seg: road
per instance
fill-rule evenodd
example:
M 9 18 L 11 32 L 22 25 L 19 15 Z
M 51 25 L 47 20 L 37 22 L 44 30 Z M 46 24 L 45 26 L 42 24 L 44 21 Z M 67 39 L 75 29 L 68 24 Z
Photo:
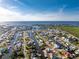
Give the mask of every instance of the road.
M 13 55 L 12 54 L 12 48 L 15 48 L 14 47 L 14 42 L 17 42 L 17 39 L 19 35 L 18 31 L 17 33 L 16 31 L 10 43 L 10 47 L 12 47 L 9 49 L 9 53 L 7 54 L 3 54 L 5 55 L 1 58 L 4 59 L 9 59 L 9 56 Z
M 27 59 L 26 49 L 26 45 L 25 34 L 25 30 L 23 33 L 23 42 L 24 40 L 23 45 L 23 47 L 24 51 L 23 49 L 24 56 L 25 58 L 23 59 Z
M 39 52 L 42 56 L 40 57 L 43 59 L 45 59 L 44 55 L 36 39 L 34 37 L 34 33 L 33 35 L 32 31 L 29 31 L 28 33 L 30 38 L 33 40 L 34 40 L 35 44 L 36 47 Z

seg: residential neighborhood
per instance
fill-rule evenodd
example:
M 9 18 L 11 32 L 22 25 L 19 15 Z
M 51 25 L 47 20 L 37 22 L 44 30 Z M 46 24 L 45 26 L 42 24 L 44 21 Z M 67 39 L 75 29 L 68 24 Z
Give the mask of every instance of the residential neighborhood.
M 57 28 L 52 27 L 52 29 L 48 27 L 42 26 L 40 25 L 39 27 L 38 25 L 28 26 L 22 25 L 24 26 L 12 26 L 0 25 L 0 59 L 79 59 L 79 38 L 75 36 L 74 35 L 69 33 L 69 32 L 61 30 Z

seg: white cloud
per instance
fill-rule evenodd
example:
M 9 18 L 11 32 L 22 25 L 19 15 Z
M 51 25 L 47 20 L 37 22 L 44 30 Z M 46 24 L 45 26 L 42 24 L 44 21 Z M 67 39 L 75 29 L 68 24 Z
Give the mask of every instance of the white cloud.
M 59 9 L 60 10 L 58 11 L 62 13 L 67 6 L 68 5 L 64 5 Z
M 26 5 L 19 0 L 13 0 L 16 2 L 20 5 L 24 6 Z
M 16 9 L 18 7 L 14 6 L 10 6 L 10 9 Z
M 64 20 L 68 21 L 73 20 L 71 21 L 75 20 L 79 20 L 79 16 L 78 18 L 79 14 L 75 15 L 70 15 L 59 13 L 61 14 L 57 13 L 40 13 L 30 14 L 32 13 L 27 14 L 27 13 L 24 15 L 21 14 L 21 13 L 9 10 L 2 7 L 0 7 L 0 22 L 3 21 L 64 21 Z
M 49 13 L 45 14 L 40 13 L 34 14 L 30 14 L 22 15 L 16 12 L 13 12 L 7 9 L 3 8 L 0 7 L 0 19 L 3 19 L 1 20 L 0 21 L 22 21 L 20 20 L 27 21 L 41 21 L 45 20 L 49 21 L 47 20 L 58 19 L 60 17 L 58 16 L 54 14 L 55 15 L 51 14 L 47 14 Z
M 4 4 L 2 3 L 9 0 L 0 0 L 0 4 Z

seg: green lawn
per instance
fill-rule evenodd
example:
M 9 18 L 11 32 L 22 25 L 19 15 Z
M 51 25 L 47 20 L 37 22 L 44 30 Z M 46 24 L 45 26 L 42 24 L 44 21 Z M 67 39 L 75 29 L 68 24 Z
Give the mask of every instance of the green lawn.
M 1 30 L 0 32 L 0 36 L 2 34 Z
M 79 38 L 79 27 L 73 26 L 60 26 L 58 27 L 62 29 L 62 30 L 66 31 Z

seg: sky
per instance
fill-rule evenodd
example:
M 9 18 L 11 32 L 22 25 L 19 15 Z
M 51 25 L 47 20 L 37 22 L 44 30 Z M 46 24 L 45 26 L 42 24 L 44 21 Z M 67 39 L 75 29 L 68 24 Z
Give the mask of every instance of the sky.
M 79 21 L 79 0 L 0 0 L 0 22 L 7 21 Z

